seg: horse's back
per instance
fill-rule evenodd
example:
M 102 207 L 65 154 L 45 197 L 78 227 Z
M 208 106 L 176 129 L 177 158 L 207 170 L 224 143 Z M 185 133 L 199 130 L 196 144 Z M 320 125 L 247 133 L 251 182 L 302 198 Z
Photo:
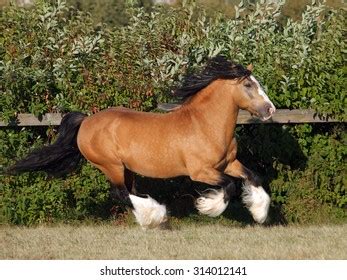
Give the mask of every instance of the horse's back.
M 110 162 L 121 162 L 128 168 L 133 171 L 149 177 L 171 177 L 182 175 L 182 156 L 175 145 L 174 124 L 168 114 L 158 114 L 154 113 L 140 112 L 121 107 L 115 107 L 104 110 L 85 119 L 82 124 L 78 136 L 78 144 L 82 153 L 87 159 L 96 164 L 100 164 Z M 166 170 L 171 170 L 170 175 Z
M 148 124 L 145 119 L 148 119 L 148 113 L 138 112 L 137 111 L 122 107 L 113 107 L 101 111 L 86 118 L 84 120 L 81 125 L 78 135 L 78 143 L 79 147 L 82 151 L 91 145 L 95 150 L 99 147 L 107 148 L 109 144 L 124 142 L 131 137 L 131 134 L 137 131 L 139 126 L 145 122 Z

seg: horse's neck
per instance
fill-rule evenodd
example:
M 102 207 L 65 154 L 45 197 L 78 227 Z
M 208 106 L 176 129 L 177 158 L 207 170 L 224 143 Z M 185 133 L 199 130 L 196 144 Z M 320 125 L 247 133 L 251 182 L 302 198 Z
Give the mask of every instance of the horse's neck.
M 204 89 L 190 100 L 187 105 L 183 106 L 188 110 L 189 110 L 191 115 L 201 119 L 201 123 L 210 131 L 216 134 L 221 134 L 221 136 L 231 140 L 233 138 L 239 109 L 237 105 L 229 100 L 223 100 L 223 95 L 216 92 L 224 90 L 216 82 L 209 86 Z

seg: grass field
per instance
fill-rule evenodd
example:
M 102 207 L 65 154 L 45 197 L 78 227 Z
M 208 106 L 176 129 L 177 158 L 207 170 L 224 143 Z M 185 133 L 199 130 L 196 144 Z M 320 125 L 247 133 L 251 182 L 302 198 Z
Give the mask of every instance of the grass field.
M 137 226 L 116 225 L 111 223 L 95 225 L 58 225 L 30 227 L 0 226 L 0 259 L 347 259 L 347 225 L 293 226 L 274 226 L 270 227 L 252 226 L 241 227 L 216 224 L 175 224 L 172 230 L 151 230 L 145 231 Z

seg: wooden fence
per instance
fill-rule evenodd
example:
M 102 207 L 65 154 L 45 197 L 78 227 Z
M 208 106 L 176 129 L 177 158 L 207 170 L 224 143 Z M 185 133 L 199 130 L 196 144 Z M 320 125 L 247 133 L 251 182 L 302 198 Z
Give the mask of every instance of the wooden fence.
M 314 110 L 307 109 L 305 110 L 301 110 L 297 109 L 293 110 L 283 109 L 278 109 L 270 120 L 263 122 L 255 117 L 253 117 L 246 111 L 241 110 L 238 117 L 237 124 L 267 123 L 291 124 L 303 123 L 323 123 L 342 122 L 337 120 L 329 118 L 323 118 L 317 115 Z M 6 123 L 0 120 L 0 127 L 32 126 L 59 126 L 63 115 L 59 113 L 48 113 L 41 117 L 43 118 L 38 118 L 31 114 L 18 114 L 16 120 L 9 123 Z

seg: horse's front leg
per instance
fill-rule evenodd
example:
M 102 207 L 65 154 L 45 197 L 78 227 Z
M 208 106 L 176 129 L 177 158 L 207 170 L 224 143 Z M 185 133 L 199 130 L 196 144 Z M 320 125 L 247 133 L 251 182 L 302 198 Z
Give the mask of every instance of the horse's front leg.
M 253 172 L 241 164 L 238 160 L 234 160 L 233 162 L 229 163 L 224 172 L 229 175 L 235 177 L 243 179 L 243 190 L 242 197 L 243 201 L 251 213 L 255 221 L 259 223 L 264 223 L 267 217 L 270 204 L 270 198 L 262 186 L 261 181 Z

